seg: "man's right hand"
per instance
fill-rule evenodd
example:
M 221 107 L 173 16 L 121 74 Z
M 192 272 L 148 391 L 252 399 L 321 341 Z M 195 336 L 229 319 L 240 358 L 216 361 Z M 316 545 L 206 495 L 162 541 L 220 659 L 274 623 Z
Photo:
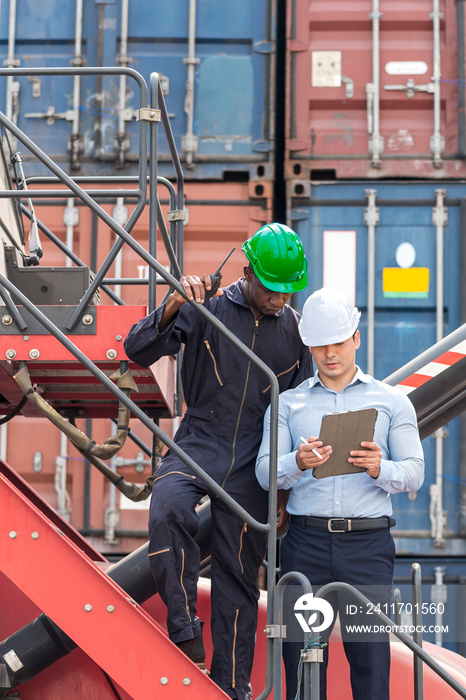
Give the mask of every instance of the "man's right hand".
M 298 448 L 296 455 L 296 460 L 298 468 L 303 471 L 317 467 L 324 464 L 329 458 L 332 452 L 331 445 L 323 446 L 323 444 L 316 436 L 307 437 L 307 443 L 301 443 Z M 313 450 L 316 450 L 321 456 L 321 458 L 318 457 Z
M 210 290 L 212 285 L 210 275 L 206 273 L 200 276 L 194 275 L 190 275 L 182 276 L 179 281 L 189 299 L 194 300 L 199 303 L 204 303 L 206 291 Z M 175 289 L 166 300 L 164 310 L 159 325 L 159 330 L 163 330 L 173 316 L 183 304 L 187 303 L 186 299 Z M 214 296 L 220 296 L 224 293 L 220 288 Z

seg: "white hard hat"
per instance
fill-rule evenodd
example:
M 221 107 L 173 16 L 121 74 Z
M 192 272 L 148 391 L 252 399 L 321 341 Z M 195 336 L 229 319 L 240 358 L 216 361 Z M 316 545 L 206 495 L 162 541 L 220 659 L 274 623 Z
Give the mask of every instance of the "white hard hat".
M 338 290 L 324 287 L 311 295 L 306 301 L 303 308 L 302 315 L 299 325 L 299 331 L 304 344 L 311 347 L 329 345 L 343 342 L 351 337 L 357 329 L 361 313 L 354 307 L 346 296 Z

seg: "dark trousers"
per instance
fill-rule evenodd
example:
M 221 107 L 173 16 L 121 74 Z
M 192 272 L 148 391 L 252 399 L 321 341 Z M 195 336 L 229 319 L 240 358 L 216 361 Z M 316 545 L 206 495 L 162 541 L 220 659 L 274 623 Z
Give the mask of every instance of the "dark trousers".
M 214 650 L 210 674 L 212 679 L 231 697 L 246 700 L 251 697 L 249 683 L 254 654 L 259 592 L 256 583 L 259 568 L 265 552 L 265 537 L 238 518 L 218 497 L 211 494 L 212 523 L 211 568 L 211 625 Z M 193 538 L 198 530 L 198 519 L 194 508 L 202 496 L 208 492 L 201 480 L 193 476 L 191 471 L 180 462 L 174 468 L 167 462 L 157 473 L 153 488 L 150 513 L 150 542 L 149 553 L 152 572 L 159 592 L 167 607 L 167 623 L 170 639 L 176 643 L 200 635 L 200 622 L 196 615 L 199 549 Z M 228 478 L 224 488 L 247 510 L 264 523 L 267 511 L 267 494 L 259 487 L 252 469 Z
M 292 571 L 298 571 L 306 575 L 312 584 L 314 593 L 324 584 L 339 581 L 353 585 L 375 603 L 388 606 L 391 601 L 395 547 L 389 529 L 335 533 L 291 523 L 281 548 L 281 566 L 282 574 Z M 339 612 L 344 651 L 349 662 L 353 700 L 389 700 L 390 651 L 388 635 L 384 633 L 375 635 L 349 633 L 349 626 L 361 624 L 368 625 L 380 624 L 375 616 L 368 613 L 361 604 L 349 595 L 340 593 L 328 599 Z M 286 674 L 287 700 L 294 700 L 297 692 L 300 651 L 303 647 L 303 634 L 294 614 L 294 602 L 303 593 L 299 586 L 290 585 L 285 597 L 285 622 L 289 625 L 287 639 L 283 645 L 283 656 Z M 324 661 L 320 666 L 320 699 L 326 700 L 326 683 L 328 659 L 328 645 L 324 649 Z M 321 635 L 319 643 L 325 642 L 330 634 L 331 628 Z M 301 699 L 304 690 L 301 685 Z

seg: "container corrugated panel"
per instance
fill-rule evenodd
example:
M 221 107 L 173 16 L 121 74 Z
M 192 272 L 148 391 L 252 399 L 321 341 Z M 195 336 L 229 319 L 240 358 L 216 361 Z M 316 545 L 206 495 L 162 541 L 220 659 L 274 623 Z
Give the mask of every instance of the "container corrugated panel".
M 388 0 L 362 0 L 358 2 L 310 0 L 288 0 L 286 178 L 323 179 L 409 177 L 445 178 L 465 176 L 464 106 L 464 35 L 462 14 L 464 6 L 451 0 L 439 0 L 440 13 L 436 13 L 433 0 L 410 0 L 403 2 Z
M 438 183 L 388 183 L 365 181 L 312 185 L 309 198 L 295 198 L 289 214 L 291 224 L 303 241 L 310 265 L 310 286 L 298 295 L 299 309 L 310 293 L 323 285 L 341 288 L 353 298 L 361 311 L 361 347 L 357 354 L 357 363 L 367 370 L 368 350 L 367 307 L 368 301 L 368 217 L 373 216 L 375 221 L 375 279 L 374 376 L 381 380 L 436 343 L 437 285 L 443 290 L 443 336 L 460 326 L 461 310 L 461 281 L 464 275 L 461 265 L 461 237 L 465 224 L 463 211 L 466 200 L 466 184 L 444 182 L 442 188 L 447 221 L 443 231 L 443 269 L 437 273 L 437 230 L 434 220 Z M 426 481 L 419 493 L 410 499 L 407 493 L 394 496 L 399 552 L 433 554 L 438 551 L 431 533 L 430 509 L 431 499 L 430 487 L 435 481 L 435 439 L 429 436 L 423 442 L 426 458 Z M 444 472 L 442 484 L 445 511 L 447 515 L 444 553 L 465 554 L 466 544 L 463 536 L 464 524 L 460 507 L 464 477 L 460 463 L 460 418 L 449 423 L 443 446 Z M 368 195 L 374 193 L 376 211 L 370 209 Z
M 81 530 L 100 551 L 117 554 L 134 550 L 147 535 L 147 501 L 142 504 L 133 504 L 116 492 L 114 504 L 110 499 L 109 485 L 93 467 L 86 466 L 85 459 L 68 443 L 68 458 L 57 462 L 60 452 L 60 432 L 44 418 L 26 418 L 18 416 L 7 424 L 6 461 L 24 477 L 52 506 L 69 511 L 72 525 Z M 234 246 L 235 251 L 222 270 L 222 284 L 227 285 L 241 276 L 246 259 L 241 249 L 242 243 L 262 225 L 271 221 L 270 199 L 254 197 L 254 190 L 249 183 L 212 183 L 188 182 L 185 189 L 189 220 L 184 233 L 184 270 L 186 274 L 212 273 Z M 98 267 L 102 264 L 116 236 L 102 221 L 95 222 L 89 210 L 78 206 L 78 223 L 74 229 L 74 252 L 88 265 L 95 250 Z M 36 200 L 36 216 L 64 242 L 66 234 L 64 211 L 67 201 Z M 118 456 L 134 462 L 116 467 L 128 482 L 143 483 L 150 472 L 148 458 L 142 453 L 142 462 L 134 464 L 140 449 L 129 440 Z M 122 248 L 121 277 L 147 279 L 148 266 L 126 245 Z M 77 419 L 77 426 L 100 445 L 111 433 L 111 423 L 107 420 L 92 420 L 90 429 L 84 419 Z M 128 305 L 146 305 L 148 301 L 148 285 L 126 286 L 121 285 L 121 296 Z M 65 254 L 41 235 L 44 251 L 41 265 L 60 266 L 65 264 Z M 148 206 L 132 232 L 136 240 L 148 250 L 149 213 Z M 110 542 L 111 530 L 105 535 L 105 512 L 110 507 L 117 509 L 115 541 Z M 152 434 L 137 421 L 132 421 L 132 431 L 149 447 L 152 443 Z M 158 239 L 157 259 L 164 265 L 168 265 L 162 242 Z M 172 437 L 172 420 L 160 419 L 160 426 L 168 436 Z M 167 290 L 165 284 L 157 287 L 157 303 L 161 302 Z M 161 190 L 160 195 L 163 210 L 168 210 L 168 205 Z M 106 210 L 111 214 L 116 203 L 105 203 Z M 125 202 L 130 215 L 134 203 Z M 114 277 L 117 271 L 112 267 L 107 277 Z M 102 303 L 111 303 L 103 292 Z M 270 193 L 271 185 L 266 183 L 265 189 Z M 61 474 L 61 482 L 55 480 Z
M 12 42 L 8 45 L 9 10 L 13 3 L 3 2 L 0 23 L 0 59 L 3 63 L 10 56 L 12 63 L 21 67 L 128 66 L 141 73 L 148 83 L 151 72 L 158 72 L 161 76 L 177 148 L 189 167 L 187 174 L 192 179 L 222 178 L 226 171 L 239 171 L 256 176 L 258 166 L 267 167 L 266 177 L 272 177 L 274 128 L 275 0 L 239 0 L 235 4 L 219 3 L 214 0 L 174 0 L 168 3 L 161 0 L 140 0 L 136 2 L 84 3 L 82 22 L 75 20 L 76 4 L 50 0 L 37 3 L 30 0 L 18 4 Z M 135 111 L 139 106 L 139 87 L 130 76 L 122 86 L 119 76 L 84 76 L 81 81 L 78 117 L 82 152 L 78 159 L 81 174 L 111 174 L 122 165 L 133 172 L 138 158 L 138 128 Z M 17 77 L 11 113 L 18 113 L 18 125 L 56 161 L 68 165 L 70 160 L 69 149 L 73 115 L 73 77 Z M 6 79 L 0 79 L 1 104 L 5 110 L 7 89 Z M 159 138 L 161 160 L 168 159 L 169 151 L 164 138 Z M 75 56 L 75 37 L 82 29 L 82 46 Z M 195 14 L 190 47 L 190 6 Z M 172 166 L 161 166 L 164 174 L 172 175 Z

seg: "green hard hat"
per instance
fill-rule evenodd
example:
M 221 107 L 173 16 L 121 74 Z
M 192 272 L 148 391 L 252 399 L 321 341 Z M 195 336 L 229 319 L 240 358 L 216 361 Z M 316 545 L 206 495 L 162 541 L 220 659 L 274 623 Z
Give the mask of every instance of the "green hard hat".
M 256 275 L 264 286 L 273 291 L 288 293 L 302 291 L 307 285 L 307 262 L 302 243 L 298 235 L 286 225 L 277 223 L 272 223 L 263 226 L 249 239 L 244 242 L 242 249 L 246 255 Z

